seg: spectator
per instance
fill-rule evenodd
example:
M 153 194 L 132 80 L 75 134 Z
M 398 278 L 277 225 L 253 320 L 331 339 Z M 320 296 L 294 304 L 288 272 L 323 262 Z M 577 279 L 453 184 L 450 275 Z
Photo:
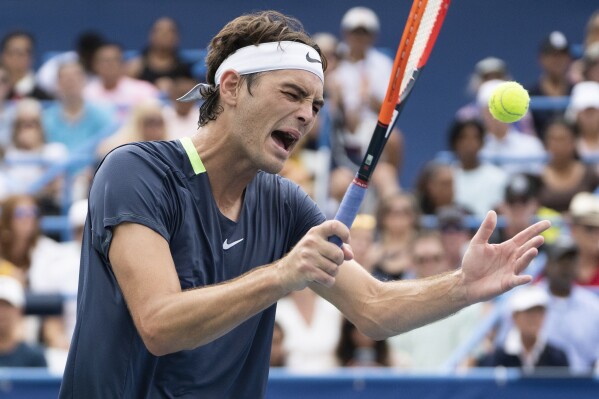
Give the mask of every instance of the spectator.
M 79 267 L 84 226 L 87 213 L 87 199 L 74 202 L 69 209 L 68 220 L 73 239 L 69 241 L 57 244 L 52 258 L 46 258 L 44 263 L 39 262 L 33 263 L 29 274 L 30 288 L 31 292 L 43 294 L 61 294 L 64 298 L 63 316 L 44 318 L 42 334 L 43 341 L 47 347 L 64 351 L 64 360 L 66 364 L 66 356 L 74 329 L 76 316 L 76 299 L 78 284 Z
M 599 245 L 596 244 L 599 242 L 599 196 L 586 192 L 582 192 L 575 195 L 570 204 L 569 212 L 571 219 L 571 234 L 578 248 L 578 268 L 577 283 L 581 285 L 599 287 Z
M 374 216 L 367 214 L 358 214 L 355 219 L 351 227 L 350 233 L 351 235 L 351 243 L 354 259 L 368 271 L 373 274 L 374 263 L 376 262 L 377 254 L 375 242 L 376 224 L 376 219 Z
M 11 193 L 26 193 L 42 176 L 49 166 L 66 158 L 69 150 L 61 143 L 47 143 L 44 129 L 42 123 L 42 110 L 39 101 L 32 99 L 23 99 L 16 106 L 16 113 L 13 128 L 12 141 L 6 150 L 4 159 L 6 163 L 5 169 L 9 182 Z M 43 200 L 44 206 L 42 210 L 44 214 L 57 213 L 61 184 L 61 180 L 57 179 L 46 186 L 38 196 Z
M 475 119 L 468 120 L 456 120 L 450 128 L 449 133 L 450 147 L 456 157 L 456 162 L 452 165 L 454 169 L 454 180 L 455 202 L 461 206 L 470 210 L 479 217 L 484 217 L 488 211 L 496 208 L 504 200 L 504 192 L 507 181 L 507 174 L 500 168 L 488 162 L 481 162 L 479 155 L 483 147 L 485 131 L 481 123 Z
M 589 48 L 593 43 L 599 42 L 599 9 L 596 9 L 589 18 L 586 26 L 584 44 L 585 48 Z
M 39 224 L 39 208 L 34 198 L 27 195 L 15 195 L 7 198 L 2 204 L 2 212 L 0 216 L 0 251 L 4 258 L 18 267 L 26 278 L 28 288 L 29 273 L 32 268 L 50 268 L 45 262 L 56 258 L 58 244 L 50 238 L 42 235 Z
M 385 281 L 402 279 L 409 270 L 410 266 L 409 247 L 419 228 L 420 211 L 415 197 L 411 193 L 399 192 L 380 200 L 376 217 L 376 221 L 378 235 L 376 243 L 372 250 L 372 255 L 374 264 L 372 273 L 377 279 Z
M 569 80 L 568 73 L 572 60 L 569 43 L 565 35 L 559 31 L 553 31 L 543 40 L 540 46 L 538 59 L 541 69 L 541 75 L 535 83 L 526 88 L 531 96 L 543 96 L 556 97 L 569 96 L 573 87 Z M 542 140 L 548 123 L 557 116 L 563 116 L 565 109 L 551 110 L 531 110 L 536 131 Z
M 108 152 L 117 147 L 127 143 L 144 141 L 165 140 L 169 139 L 166 129 L 165 122 L 162 112 L 162 107 L 159 101 L 154 99 L 147 99 L 137 104 L 133 109 L 130 116 L 123 126 L 111 136 L 104 140 L 98 145 L 97 152 L 100 158 L 104 157 Z
M 178 101 L 176 100 L 193 88 L 198 83 L 189 75 L 180 75 L 172 78 L 172 84 L 169 93 L 169 102 L 164 108 L 164 115 L 166 122 L 168 135 L 170 139 L 175 139 L 191 135 L 197 131 L 198 127 L 198 117 L 197 104 L 193 102 L 187 102 Z
M 597 163 L 599 156 L 599 82 L 584 81 L 575 85 L 573 89 L 570 103 L 567 112 L 567 116 L 569 120 L 575 122 L 578 133 L 578 139 L 576 145 L 579 155 L 584 159 Z
M 462 310 L 450 317 L 388 339 L 394 353 L 393 357 L 400 368 L 425 369 L 429 370 L 440 369 L 453 353 L 455 349 L 469 337 L 473 329 L 482 318 L 482 304 L 477 304 Z M 411 246 L 411 255 L 414 279 L 428 278 L 455 269 L 455 266 L 447 255 L 439 232 L 435 230 L 424 230 L 414 240 Z
M 504 123 L 497 120 L 492 116 L 488 108 L 488 103 L 494 90 L 503 81 L 497 80 L 492 80 L 482 84 L 477 95 L 477 99 L 486 133 L 485 143 L 481 152 L 482 159 L 497 164 L 510 175 L 517 173 L 528 173 L 539 174 L 541 170 L 545 152 L 541 141 L 535 136 L 526 134 L 518 129 L 517 125 Z
M 92 81 L 87 84 L 84 90 L 84 98 L 90 101 L 104 104 L 116 109 L 119 121 L 123 121 L 130 108 L 149 98 L 159 98 L 159 92 L 156 87 L 147 82 L 125 76 L 124 71 L 124 64 L 122 48 L 118 44 L 112 43 L 103 43 L 96 51 L 94 55 L 93 68 L 97 75 L 97 79 Z
M 585 36 L 583 40 L 584 52 L 585 54 L 594 44 L 599 42 L 599 9 L 597 9 L 590 16 L 586 25 L 585 32 Z M 572 66 L 570 75 L 573 82 L 578 83 L 587 79 L 584 75 L 585 65 L 585 58 L 574 61 Z
M 7 69 L 0 63 L 0 150 L 3 152 L 8 144 L 9 144 L 14 116 L 14 105 L 8 100 L 10 92 L 10 80 Z
M 148 43 L 139 56 L 134 58 L 127 62 L 126 67 L 128 76 L 149 82 L 153 84 L 163 93 L 170 93 L 174 78 L 181 76 L 191 76 L 191 65 L 181 59 L 179 52 L 179 31 L 176 23 L 171 17 L 160 17 L 153 24 L 148 37 Z
M 46 100 L 52 98 L 46 92 L 37 86 L 35 80 L 33 72 L 33 56 L 35 44 L 34 38 L 30 33 L 22 31 L 14 31 L 4 36 L 0 44 L 0 63 L 7 69 L 11 87 L 9 98 L 14 99 L 19 99 L 27 97 L 32 97 L 41 100 Z
M 511 177 L 505 190 L 505 202 L 499 206 L 498 213 L 504 217 L 505 222 L 503 227 L 497 230 L 500 236 L 499 240 L 510 238 L 517 234 L 519 227 L 530 225 L 537 216 L 540 206 L 538 197 L 541 183 L 540 179 L 536 176 L 524 174 L 518 174 Z
M 313 373 L 321 372 L 335 368 L 338 364 L 335 356 L 335 352 L 340 338 L 342 315 L 334 306 L 308 288 L 300 291 L 294 291 L 277 303 L 276 320 L 282 328 L 284 335 L 284 347 L 287 357 L 286 365 L 290 371 Z
M 344 318 L 342 326 L 341 336 L 337 350 L 337 357 L 340 365 L 344 367 L 387 367 L 391 365 L 387 340 L 382 340 L 376 341 L 361 332 L 348 320 Z
M 583 163 L 578 157 L 576 149 L 576 135 L 574 126 L 562 118 L 549 122 L 544 138 L 545 147 L 548 154 L 548 161 L 541 172 L 541 186 L 538 196 L 541 205 L 562 213 L 567 211 L 571 200 L 575 194 L 581 191 L 592 192 L 599 184 L 599 177 L 595 168 L 591 165 Z
M 94 31 L 85 31 L 78 36 L 75 46 L 75 50 L 63 52 L 57 54 L 51 57 L 40 66 L 35 77 L 38 84 L 42 89 L 53 96 L 57 96 L 57 86 L 58 70 L 62 64 L 78 63 L 83 67 L 86 77 L 86 81 L 90 80 L 94 73 L 92 67 L 92 62 L 95 52 L 104 42 L 104 38 L 98 33 Z
M 599 297 L 593 292 L 576 284 L 578 261 L 578 250 L 574 242 L 566 236 L 562 236 L 557 242 L 545 248 L 547 255 L 547 262 L 545 266 L 545 280 L 541 282 L 541 286 L 546 287 L 550 295 L 550 301 L 548 307 L 547 318 L 544 329 L 549 340 L 563 349 L 567 353 L 571 370 L 577 373 L 592 373 L 594 363 L 599 357 Z
M 348 10 L 343 17 L 341 27 L 346 49 L 335 71 L 331 73 L 332 85 L 340 90 L 339 96 L 344 116 L 344 126 L 341 133 L 342 141 L 348 157 L 352 161 L 354 166 L 360 164 L 377 121 L 378 113 L 386 92 L 392 67 L 392 60 L 374 47 L 380 28 L 379 18 L 372 9 L 364 7 L 355 7 Z M 381 180 L 373 179 L 373 186 L 378 190 L 385 190 L 394 182 L 398 182 L 397 171 L 400 165 L 401 144 L 402 140 L 398 130 L 394 130 L 391 134 L 379 163 L 378 172 L 387 171 L 391 175 Z M 342 164 L 337 166 L 355 168 L 350 165 Z
M 437 224 L 443 246 L 450 265 L 455 268 L 460 267 L 463 256 L 472 237 L 472 233 L 467 220 L 468 216 L 464 210 L 459 207 L 453 206 L 441 207 L 436 215 L 437 217 Z
M 416 183 L 416 194 L 419 206 L 423 214 L 428 215 L 434 215 L 441 207 L 455 204 L 454 189 L 454 172 L 452 167 L 448 164 L 435 161 L 429 161 L 421 170 Z
M 512 78 L 505 61 L 499 58 L 490 56 L 483 59 L 476 63 L 468 85 L 468 91 L 470 95 L 474 97 L 474 100 L 459 109 L 456 113 L 456 119 L 461 121 L 475 119 L 482 119 L 479 105 L 477 101 L 477 95 L 481 86 L 486 82 L 494 80 L 499 80 L 504 81 L 511 80 Z M 533 135 L 535 134 L 532 117 L 527 113 L 521 120 L 515 123 L 517 130 Z
M 505 61 L 496 57 L 487 57 L 480 60 L 475 64 L 473 73 L 471 74 L 468 85 L 467 91 L 470 96 L 474 97 L 474 100 L 460 108 L 456 113 L 455 119 L 459 121 L 478 119 L 481 117 L 479 107 L 476 101 L 476 96 L 481 85 L 486 82 L 492 80 L 510 80 L 511 78 Z
M 542 331 L 543 324 L 545 320 L 549 298 L 545 290 L 537 286 L 528 286 L 521 288 L 514 292 L 509 301 L 509 308 L 512 314 L 514 326 L 509 332 L 503 345 L 495 348 L 492 353 L 482 356 L 478 361 L 478 367 L 519 367 L 526 373 L 531 373 L 540 367 L 568 367 L 569 363 L 566 354 L 559 348 L 548 342 Z
M 3 367 L 45 367 L 47 366 L 43 351 L 40 347 L 31 346 L 24 342 L 19 335 L 22 325 L 22 316 L 25 303 L 25 298 L 23 286 L 17 279 L 7 276 L 0 276 L 0 369 Z
M 284 332 L 280 324 L 275 321 L 273 327 L 273 333 L 271 350 L 270 355 L 270 367 L 286 367 L 286 354 L 284 346 Z
M 583 76 L 584 80 L 588 81 L 599 82 L 599 41 L 592 44 L 585 50 L 583 58 Z
M 74 62 L 62 64 L 58 69 L 58 87 L 57 96 L 59 101 L 43 111 L 43 124 L 47 134 L 48 142 L 56 142 L 64 144 L 70 152 L 76 151 L 91 139 L 96 137 L 114 123 L 114 117 L 109 112 L 83 99 L 83 90 L 85 86 L 85 72 L 81 64 Z M 91 151 L 93 146 L 86 151 Z

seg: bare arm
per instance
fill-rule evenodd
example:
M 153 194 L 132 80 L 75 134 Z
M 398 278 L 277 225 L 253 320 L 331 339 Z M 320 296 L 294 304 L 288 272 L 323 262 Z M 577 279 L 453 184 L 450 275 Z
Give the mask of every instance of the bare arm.
M 149 351 L 156 355 L 162 355 L 186 349 L 191 349 L 210 342 L 225 334 L 252 316 L 271 305 L 292 290 L 305 287 L 308 281 L 317 281 L 331 286 L 338 265 L 344 261 L 344 253 L 334 245 L 326 242 L 324 238 L 334 233 L 348 239 L 348 233 L 334 230 L 340 223 L 328 222 L 311 230 L 286 257 L 273 264 L 258 268 L 232 281 L 197 289 L 182 291 L 167 241 L 156 232 L 140 224 L 127 223 L 116 226 L 109 253 L 112 267 L 137 329 Z
M 361 266 L 354 262 L 347 262 L 340 267 L 335 284 L 331 289 L 317 285 L 311 285 L 312 289 L 335 305 L 357 326 L 365 333 L 376 339 L 381 339 L 407 331 L 450 315 L 471 304 L 489 299 L 519 285 L 531 282 L 531 276 L 519 275 L 538 253 L 537 248 L 543 243 L 543 238 L 539 234 L 550 226 L 549 221 L 542 221 L 526 229 L 512 239 L 497 245 L 489 244 L 488 240 L 496 224 L 496 214 L 492 211 L 486 217 L 479 230 L 472 240 L 463 260 L 462 267 L 456 271 L 420 280 L 409 280 L 390 283 L 379 282 L 367 273 Z

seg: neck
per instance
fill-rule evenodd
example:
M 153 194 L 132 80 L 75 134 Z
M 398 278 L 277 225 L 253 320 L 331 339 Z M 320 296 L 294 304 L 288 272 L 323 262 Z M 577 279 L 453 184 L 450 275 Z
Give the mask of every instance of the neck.
M 102 86 L 107 90 L 111 90 L 115 89 L 119 81 L 119 78 L 117 78 L 111 79 L 102 80 Z
M 460 160 L 461 165 L 462 169 L 467 170 L 473 170 L 480 166 L 480 162 L 477 157 L 473 157 L 475 158 L 467 158 Z
M 84 102 L 82 97 L 72 97 L 68 96 L 70 97 L 65 97 L 62 102 L 63 106 L 63 110 L 64 109 L 66 113 L 71 114 L 78 113 L 83 108 Z
M 531 351 L 533 348 L 537 340 L 537 336 L 525 335 L 521 335 L 521 338 L 522 344 L 524 348 L 527 353 Z
M 553 160 L 551 163 L 551 168 L 556 172 L 567 173 L 571 172 L 572 168 L 575 166 L 576 162 L 574 159 L 564 159 L 562 160 Z
M 258 172 L 247 160 L 240 159 L 239 154 L 229 143 L 228 134 L 223 134 L 224 130 L 220 130 L 215 122 L 202 128 L 193 136 L 192 141 L 205 167 L 208 174 L 214 199 L 222 213 L 235 221 L 241 208 L 244 190 Z
M 570 296 L 572 290 L 572 286 L 570 285 L 565 286 L 563 285 L 550 284 L 549 287 L 551 294 L 557 297 L 562 298 L 566 298 Z

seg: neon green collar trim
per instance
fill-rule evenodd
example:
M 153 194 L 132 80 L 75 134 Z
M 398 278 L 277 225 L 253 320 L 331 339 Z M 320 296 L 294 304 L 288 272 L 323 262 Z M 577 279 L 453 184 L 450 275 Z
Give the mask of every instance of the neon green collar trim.
M 193 169 L 196 175 L 206 172 L 206 170 L 200 157 L 190 137 L 182 137 L 180 141 L 187 154 Z

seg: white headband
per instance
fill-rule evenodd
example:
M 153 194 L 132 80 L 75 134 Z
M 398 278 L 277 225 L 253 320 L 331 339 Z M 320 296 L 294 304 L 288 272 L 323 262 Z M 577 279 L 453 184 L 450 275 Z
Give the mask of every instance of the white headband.
M 303 43 L 287 41 L 270 42 L 247 46 L 239 49 L 227 57 L 220 65 L 215 74 L 215 84 L 219 86 L 221 78 L 225 71 L 234 70 L 243 75 L 274 70 L 293 69 L 304 70 L 312 73 L 319 77 L 322 82 L 324 82 L 324 77 L 322 61 L 319 55 L 314 48 Z M 177 100 L 185 102 L 194 101 L 201 99 L 200 90 L 203 84 L 199 84 L 183 96 Z

